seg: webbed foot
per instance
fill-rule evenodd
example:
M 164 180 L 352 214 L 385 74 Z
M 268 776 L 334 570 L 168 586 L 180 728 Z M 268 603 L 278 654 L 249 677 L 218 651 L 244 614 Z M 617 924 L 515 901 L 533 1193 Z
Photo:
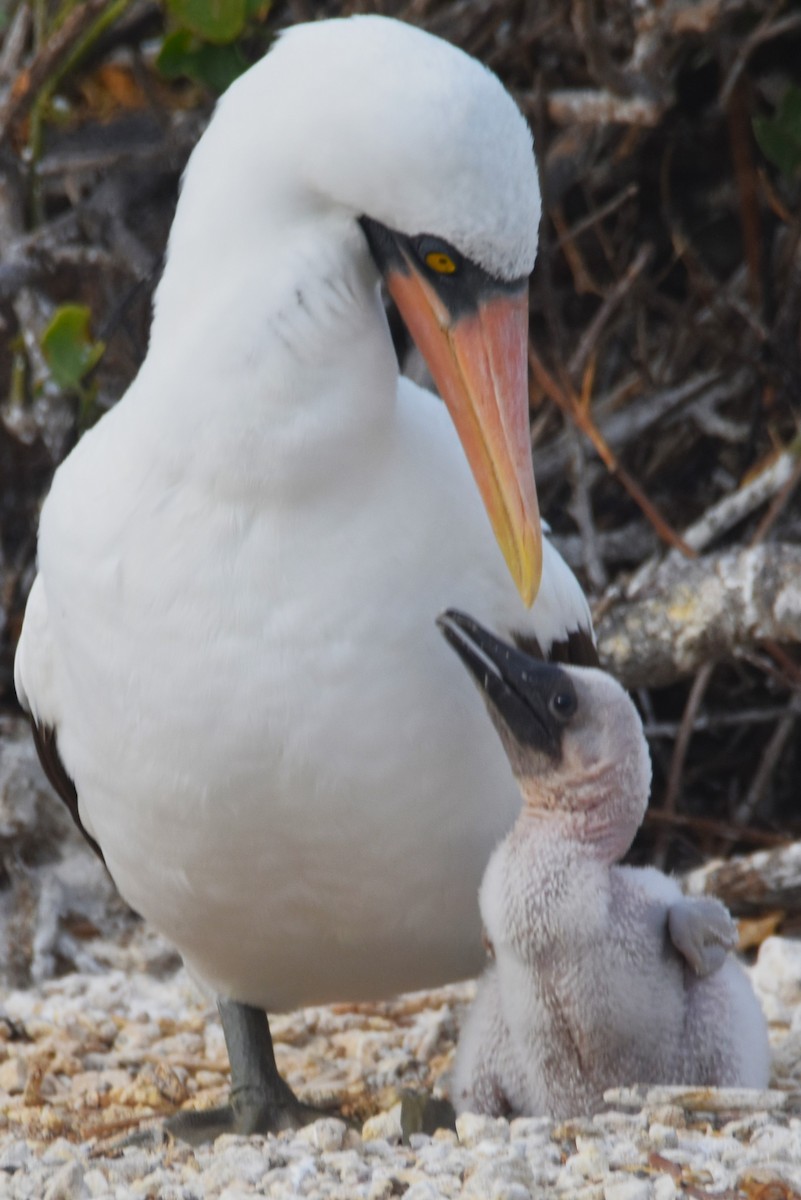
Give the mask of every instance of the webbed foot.
M 439 1129 L 448 1129 L 456 1132 L 456 1113 L 450 1101 L 444 1098 L 437 1097 L 425 1092 L 406 1091 L 401 1097 L 401 1126 L 403 1143 L 407 1145 L 412 1134 L 421 1133 L 431 1136 Z
M 262 1010 L 233 1001 L 220 1001 L 218 1005 L 231 1067 L 231 1096 L 229 1104 L 207 1110 L 187 1110 L 176 1113 L 165 1122 L 166 1132 L 194 1146 L 210 1141 L 225 1133 L 243 1135 L 274 1133 L 298 1128 L 333 1113 L 302 1103 L 278 1073 L 267 1016 Z
M 244 1136 L 259 1134 L 277 1133 L 287 1129 L 296 1129 L 333 1114 L 330 1110 L 319 1109 L 301 1102 L 290 1092 L 291 1100 L 277 1106 L 263 1101 L 263 1097 L 256 1095 L 246 1099 L 238 1095 L 231 1103 L 206 1110 L 184 1110 L 175 1114 L 165 1122 L 165 1130 L 178 1139 L 193 1145 L 209 1142 L 226 1133 Z
M 668 927 L 671 939 L 675 947 L 699 977 L 707 976 L 720 968 L 731 950 L 737 947 L 738 938 L 736 925 L 725 906 L 719 900 L 709 897 L 685 898 L 672 905 L 668 913 Z

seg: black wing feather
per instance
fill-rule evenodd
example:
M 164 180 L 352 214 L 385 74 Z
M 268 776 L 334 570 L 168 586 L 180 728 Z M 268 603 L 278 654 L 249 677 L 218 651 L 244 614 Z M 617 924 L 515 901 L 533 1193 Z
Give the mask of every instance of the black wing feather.
M 67 772 L 58 751 L 55 727 L 48 725 L 41 725 L 31 716 L 31 724 L 34 742 L 41 764 L 49 782 L 66 805 L 75 824 L 90 846 L 105 865 L 104 857 L 99 846 L 83 826 L 79 815 L 77 791 L 74 782 Z
M 595 667 L 600 666 L 597 649 L 589 632 L 583 629 L 577 629 L 569 633 L 567 637 L 551 644 L 548 655 L 544 655 L 539 641 L 533 634 L 515 633 L 511 636 L 517 648 L 537 659 L 569 665 Z

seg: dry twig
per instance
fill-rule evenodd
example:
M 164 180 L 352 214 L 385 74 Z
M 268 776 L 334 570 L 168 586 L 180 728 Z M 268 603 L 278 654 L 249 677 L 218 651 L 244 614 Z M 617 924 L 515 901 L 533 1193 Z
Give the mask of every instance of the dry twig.
M 716 895 L 737 915 L 754 916 L 779 909 L 787 913 L 801 913 L 801 842 L 794 842 L 778 849 L 757 852 L 745 857 L 728 860 L 716 859 L 689 873 L 684 877 L 683 886 L 689 895 Z
M 801 546 L 770 544 L 691 560 L 669 560 L 651 581 L 646 595 L 637 600 L 619 603 L 605 613 L 598 625 L 598 645 L 603 664 L 629 688 L 664 686 L 697 671 L 703 664 L 733 656 L 768 639 L 780 642 L 801 642 Z

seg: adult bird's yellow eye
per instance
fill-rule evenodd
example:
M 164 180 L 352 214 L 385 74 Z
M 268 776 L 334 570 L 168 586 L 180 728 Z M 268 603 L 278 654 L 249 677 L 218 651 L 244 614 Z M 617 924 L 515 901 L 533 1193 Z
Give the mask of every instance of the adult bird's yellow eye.
M 425 264 L 432 270 L 440 274 L 453 274 L 456 270 L 456 264 L 452 258 L 446 253 L 442 251 L 431 251 L 425 255 Z

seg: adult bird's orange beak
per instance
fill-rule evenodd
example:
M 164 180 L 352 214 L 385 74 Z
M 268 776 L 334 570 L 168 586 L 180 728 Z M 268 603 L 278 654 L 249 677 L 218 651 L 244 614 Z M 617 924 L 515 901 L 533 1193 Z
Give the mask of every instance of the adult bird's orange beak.
M 469 304 L 449 304 L 443 289 L 437 289 L 405 253 L 400 264 L 389 264 L 384 274 L 387 286 L 409 331 L 427 363 L 437 387 L 448 408 L 466 454 L 498 542 L 524 603 L 530 607 L 538 592 L 542 567 L 542 534 L 531 455 L 528 410 L 527 357 L 528 325 L 528 287 L 526 282 L 513 289 L 505 285 L 480 289 Z

